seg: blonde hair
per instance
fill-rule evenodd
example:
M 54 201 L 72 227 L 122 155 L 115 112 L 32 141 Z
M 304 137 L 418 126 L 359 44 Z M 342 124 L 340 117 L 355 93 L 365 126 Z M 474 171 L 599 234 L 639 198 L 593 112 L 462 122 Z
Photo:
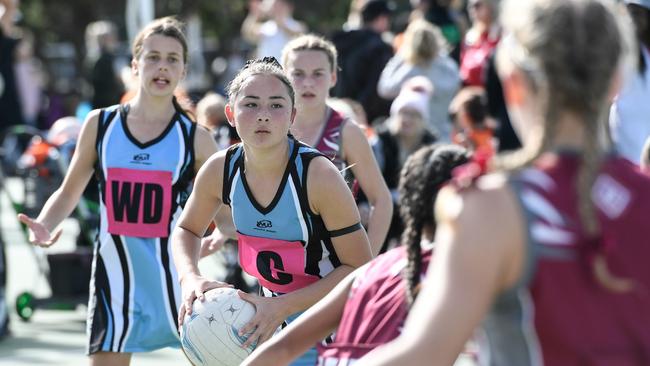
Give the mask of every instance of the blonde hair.
M 415 65 L 425 66 L 433 60 L 440 52 L 446 48 L 446 43 L 439 28 L 423 19 L 416 19 L 409 24 L 404 34 L 404 40 L 399 52 L 408 63 Z
M 283 48 L 282 55 L 282 65 L 287 66 L 289 54 L 292 52 L 305 50 L 320 51 L 326 55 L 329 62 L 331 71 L 336 71 L 338 67 L 337 60 L 337 51 L 334 45 L 329 41 L 322 37 L 312 34 L 306 34 L 298 37 L 292 40 Z
M 599 135 L 607 110 L 607 98 L 611 83 L 621 65 L 629 60 L 634 38 L 629 24 L 630 20 L 625 9 L 608 0 L 535 0 L 529 1 L 505 0 L 501 18 L 507 35 L 502 41 L 498 55 L 499 67 L 516 67 L 526 75 L 535 96 L 542 103 L 544 131 L 531 150 L 502 159 L 499 163 L 506 168 L 516 168 L 527 165 L 548 149 L 555 137 L 558 119 L 561 114 L 567 112 L 580 117 L 585 131 L 585 146 L 582 155 L 582 162 L 578 175 L 579 213 L 587 233 L 595 235 L 599 229 L 590 193 L 599 168 L 602 152 Z

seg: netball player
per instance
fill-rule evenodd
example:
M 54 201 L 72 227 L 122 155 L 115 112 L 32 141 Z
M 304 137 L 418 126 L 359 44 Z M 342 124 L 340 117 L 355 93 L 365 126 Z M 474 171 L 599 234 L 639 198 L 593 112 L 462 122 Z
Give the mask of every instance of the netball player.
M 256 350 L 243 365 L 284 365 L 336 329 L 335 340 L 326 346 L 319 347 L 319 365 L 335 365 L 350 364 L 374 348 L 391 340 L 398 336 L 412 302 L 417 293 L 421 276 L 426 269 L 432 253 L 432 243 L 435 232 L 435 224 L 433 216 L 433 203 L 441 186 L 451 178 L 452 169 L 466 162 L 468 155 L 464 148 L 451 145 L 431 145 L 422 148 L 409 157 L 401 172 L 399 189 L 400 197 L 400 213 L 406 225 L 403 237 L 404 246 L 388 251 L 348 276 L 328 295 L 283 332 Z
M 364 132 L 357 124 L 344 117 L 341 113 L 328 106 L 327 101 L 330 89 L 336 84 L 337 72 L 337 53 L 333 43 L 314 35 L 304 35 L 293 40 L 284 47 L 282 64 L 296 91 L 297 112 L 294 123 L 291 127 L 291 133 L 299 140 L 315 148 L 328 158 L 333 161 L 339 170 L 350 169 L 367 199 L 370 209 L 367 226 L 369 238 L 374 256 L 378 254 L 386 237 L 391 220 L 393 209 L 391 195 L 385 183 Z
M 213 156 L 199 172 L 193 190 L 173 236 L 174 259 L 180 275 L 183 298 L 178 320 L 180 325 L 185 315 L 190 313 L 194 298 L 204 299 L 204 291 L 226 285 L 202 277 L 197 267 L 201 237 L 215 213 L 223 205 L 229 206 L 237 233 L 240 263 L 244 270 L 259 280 L 262 297 L 241 292 L 240 297 L 256 305 L 256 316 L 239 330 L 240 336 L 252 332 L 242 347 L 263 343 L 288 319 L 303 311 L 318 301 L 348 274 L 371 258 L 370 247 L 351 193 L 335 166 L 318 152 L 294 139 L 288 132 L 295 117 L 294 90 L 278 62 L 273 57 L 249 62 L 229 84 L 226 117 L 237 130 L 242 142 Z M 315 354 L 313 350 L 300 364 L 315 364 Z
M 650 206 L 650 179 L 625 159 L 603 151 L 600 137 L 608 104 L 617 91 L 626 64 L 633 49 L 631 21 L 621 4 L 606 0 L 506 0 L 503 16 L 505 35 L 496 58 L 513 124 L 525 145 L 523 151 L 496 164 L 506 171 L 472 180 L 464 179 L 458 189 L 443 190 L 437 203 L 438 230 L 436 254 L 401 336 L 393 343 L 377 348 L 354 365 L 451 365 L 476 327 L 482 322 L 479 363 L 489 365 L 650 365 L 650 271 L 648 267 L 650 228 L 646 216 Z
M 95 252 L 90 290 L 88 328 L 90 365 L 129 365 L 132 352 L 146 352 L 169 346 L 180 346 L 176 325 L 177 311 L 181 296 L 168 238 L 188 194 L 189 185 L 199 167 L 216 151 L 216 145 L 207 130 L 197 127 L 181 109 L 173 96 L 173 91 L 186 73 L 187 57 L 187 44 L 179 22 L 171 18 L 154 20 L 138 34 L 133 43 L 132 71 L 139 78 L 139 88 L 136 96 L 129 104 L 93 111 L 84 124 L 72 162 L 62 185 L 48 200 L 37 218 L 33 219 L 21 214 L 18 218 L 30 228 L 30 242 L 45 247 L 53 245 L 61 231 L 52 232 L 74 209 L 91 176 L 98 175 L 101 195 L 101 220 Z

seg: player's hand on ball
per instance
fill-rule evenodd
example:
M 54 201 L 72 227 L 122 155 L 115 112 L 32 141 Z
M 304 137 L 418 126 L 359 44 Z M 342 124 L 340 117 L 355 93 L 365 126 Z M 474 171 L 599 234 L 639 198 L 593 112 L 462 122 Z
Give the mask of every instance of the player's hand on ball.
M 215 288 L 224 287 L 233 287 L 232 285 L 218 281 L 213 281 L 206 279 L 199 275 L 192 274 L 185 276 L 181 279 L 182 299 L 178 314 L 178 321 L 179 331 L 185 317 L 191 315 L 193 302 L 198 298 L 201 302 L 205 299 L 204 294 L 205 292 Z
M 252 344 L 256 344 L 256 348 L 271 337 L 286 318 L 290 315 L 286 311 L 287 307 L 283 303 L 284 299 L 281 297 L 275 297 L 271 298 L 248 294 L 242 291 L 238 291 L 239 296 L 244 300 L 253 304 L 256 309 L 256 314 L 248 323 L 239 329 L 239 335 L 242 336 L 251 333 L 242 347 L 245 348 Z
M 48 247 L 54 244 L 59 238 L 61 234 L 61 228 L 52 233 L 42 223 L 31 218 L 26 215 L 22 214 L 18 214 L 18 219 L 29 228 L 29 239 L 30 243 L 43 247 Z

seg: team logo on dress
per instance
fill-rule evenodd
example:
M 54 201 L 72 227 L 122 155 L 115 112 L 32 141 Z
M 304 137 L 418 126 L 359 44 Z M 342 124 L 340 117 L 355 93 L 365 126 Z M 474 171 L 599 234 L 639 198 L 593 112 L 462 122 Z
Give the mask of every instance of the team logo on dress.
M 149 160 L 150 156 L 148 153 L 141 153 L 133 156 L 133 160 L 141 162 L 141 161 L 145 161 Z
M 150 161 L 149 163 L 150 158 L 150 154 L 148 153 L 140 153 L 133 155 L 131 162 L 132 164 L 151 165 Z
M 272 222 L 268 220 L 259 220 L 261 221 L 257 221 L 256 226 L 259 228 L 271 228 L 272 226 Z

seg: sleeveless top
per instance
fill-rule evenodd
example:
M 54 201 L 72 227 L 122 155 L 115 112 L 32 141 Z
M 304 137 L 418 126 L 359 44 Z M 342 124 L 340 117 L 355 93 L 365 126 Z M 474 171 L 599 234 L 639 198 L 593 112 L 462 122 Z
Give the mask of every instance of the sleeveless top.
M 519 199 L 527 221 L 528 243 L 524 275 L 518 284 L 498 297 L 484 323 L 485 336 L 480 347 L 481 365 L 650 365 L 650 267 L 647 262 L 650 257 L 650 226 L 648 221 L 650 205 L 650 177 L 641 174 L 636 167 L 622 158 L 610 156 L 604 162 L 591 191 L 601 232 L 595 239 L 586 235 L 580 223 L 576 182 L 581 159 L 577 156 L 566 154 L 548 154 L 539 159 L 534 167 L 523 170 L 511 176 L 510 181 Z M 635 289 L 627 293 L 615 293 L 599 284 L 593 276 L 592 261 L 596 254 L 604 255 L 610 272 L 617 277 L 635 280 Z
M 289 160 L 273 200 L 267 207 L 262 207 L 255 199 L 247 182 L 244 168 L 245 158 L 242 144 L 233 145 L 226 154 L 222 198 L 223 202 L 231 207 L 234 224 L 237 230 L 240 264 L 245 271 L 259 280 L 264 296 L 273 296 L 294 291 L 309 285 L 330 273 L 340 263 L 322 218 L 310 209 L 307 196 L 307 174 L 310 162 L 322 154 L 289 136 Z
M 126 124 L 126 119 L 129 109 L 128 105 L 107 108 L 101 112 L 96 139 L 98 159 L 96 163 L 96 170 L 100 187 L 101 223 L 100 232 L 109 235 L 121 235 L 142 238 L 153 238 L 168 237 L 178 216 L 189 194 L 190 184 L 194 174 L 194 159 L 193 142 L 196 125 L 181 112 L 177 111 L 165 130 L 156 139 L 143 143 L 132 136 Z
M 342 114 L 328 107 L 327 114 L 327 119 L 320 136 L 314 146 L 319 152 L 333 162 L 336 167 L 340 171 L 346 167 L 346 163 L 342 158 L 342 130 L 347 120 Z
M 400 335 L 409 310 L 406 299 L 405 282 L 402 274 L 407 264 L 407 253 L 405 247 L 398 247 L 379 256 L 358 270 L 343 311 L 343 314 L 332 343 L 328 345 L 318 344 L 319 356 L 318 365 L 350 365 L 352 361 L 359 359 L 376 347 L 391 341 Z M 432 252 L 430 249 L 422 251 L 422 277 L 426 273 Z
M 177 310 L 180 304 L 181 292 L 172 256 L 169 235 L 181 213 L 181 209 L 187 199 L 194 174 L 194 137 L 196 124 L 180 111 L 176 112 L 163 132 L 152 141 L 141 143 L 132 136 L 126 123 L 129 106 L 113 106 L 100 111 L 96 140 L 97 160 L 94 167 L 100 190 L 100 222 L 91 281 L 88 318 L 89 354 L 101 351 L 118 352 L 144 352 L 170 346 L 179 346 L 177 326 Z

